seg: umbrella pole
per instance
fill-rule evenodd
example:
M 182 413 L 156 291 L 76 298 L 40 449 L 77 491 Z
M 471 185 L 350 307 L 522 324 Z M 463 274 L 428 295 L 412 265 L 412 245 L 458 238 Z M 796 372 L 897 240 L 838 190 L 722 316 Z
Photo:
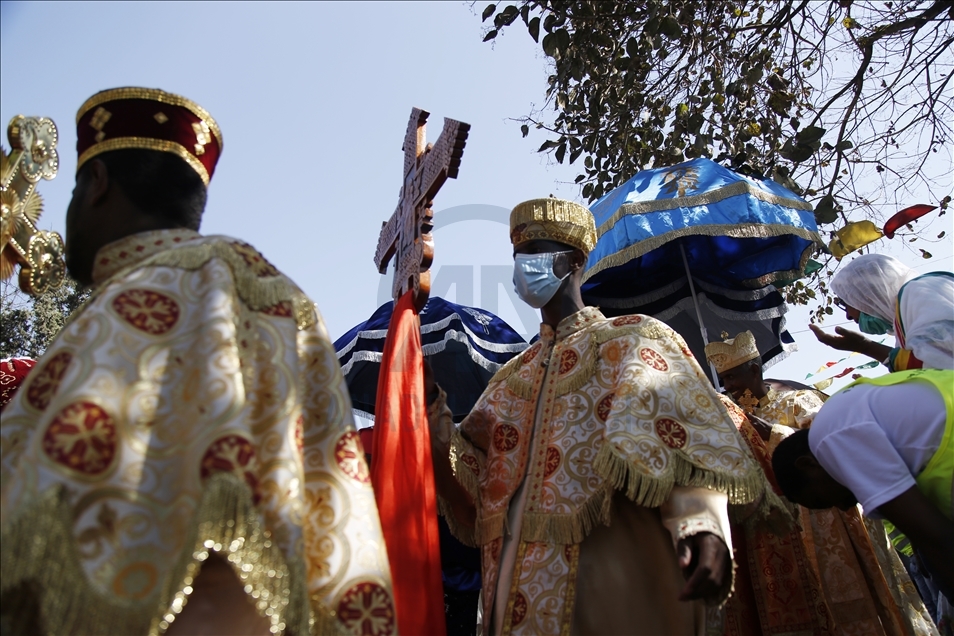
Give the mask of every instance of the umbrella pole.
M 686 254 L 684 248 L 683 244 L 680 240 L 679 246 L 685 270 L 689 284 L 695 310 L 697 317 L 704 346 L 709 343 L 707 332 L 703 321 L 694 286 L 693 278 L 690 271 Z M 709 366 L 713 382 L 716 389 L 720 389 L 718 375 L 713 364 L 709 361 Z

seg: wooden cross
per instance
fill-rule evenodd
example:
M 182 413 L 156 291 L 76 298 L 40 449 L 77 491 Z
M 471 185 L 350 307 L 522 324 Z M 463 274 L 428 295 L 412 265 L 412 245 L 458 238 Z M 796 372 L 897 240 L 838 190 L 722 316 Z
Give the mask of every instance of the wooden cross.
M 426 144 L 426 123 L 429 113 L 414 107 L 411 114 L 402 150 L 405 154 L 403 183 L 397 208 L 387 222 L 383 224 L 374 259 L 375 264 L 381 274 L 386 274 L 389 260 L 395 259 L 392 297 L 396 301 L 408 291 L 413 290 L 416 309 L 420 311 L 427 301 L 430 289 L 430 268 L 433 258 L 433 240 L 431 235 L 434 197 L 447 178 L 456 178 L 469 131 L 469 124 L 445 118 L 443 131 L 434 145 Z

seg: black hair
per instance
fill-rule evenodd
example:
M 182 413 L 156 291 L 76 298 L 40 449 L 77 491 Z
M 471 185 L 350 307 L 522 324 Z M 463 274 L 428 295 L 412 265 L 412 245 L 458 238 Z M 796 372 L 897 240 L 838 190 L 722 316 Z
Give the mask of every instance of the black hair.
M 120 149 L 97 156 L 105 164 L 110 179 L 117 184 L 135 206 L 152 216 L 167 220 L 171 227 L 180 227 L 195 230 L 199 229 L 207 198 L 207 188 L 198 173 L 182 159 L 169 152 L 141 149 Z
M 796 465 L 796 460 L 801 457 L 812 455 L 809 445 L 809 429 L 799 429 L 780 442 L 773 453 L 772 458 L 772 465 L 777 484 L 786 498 L 793 502 L 805 483 L 805 477 L 803 473 Z

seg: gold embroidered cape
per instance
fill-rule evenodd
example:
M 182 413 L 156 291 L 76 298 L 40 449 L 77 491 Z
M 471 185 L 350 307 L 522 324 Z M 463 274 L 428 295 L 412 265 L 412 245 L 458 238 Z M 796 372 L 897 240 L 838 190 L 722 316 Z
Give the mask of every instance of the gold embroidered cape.
M 643 315 L 606 319 L 596 308 L 587 308 L 564 320 L 555 331 L 543 324 L 540 340 L 497 372 L 472 412 L 451 438 L 451 460 L 458 480 L 473 498 L 477 508 L 476 526 L 471 530 L 457 521 L 445 501 L 441 506 L 453 531 L 463 540 L 482 547 L 485 626 L 492 608 L 508 512 L 518 487 L 527 488 L 515 568 L 502 633 L 566 633 L 573 620 L 574 594 L 581 542 L 600 524 L 608 524 L 614 492 L 619 491 L 638 505 L 653 509 L 666 502 L 675 487 L 703 487 L 724 493 L 732 503 L 748 503 L 760 498 L 765 488 L 764 478 L 748 452 L 724 408 L 682 339 L 661 322 Z M 718 526 L 702 516 L 696 526 L 686 522 L 673 530 L 676 539 L 701 531 L 717 531 Z
M 274 632 L 393 634 L 395 621 L 387 559 L 364 454 L 352 422 L 350 401 L 328 335 L 311 301 L 251 246 L 225 237 L 203 237 L 186 229 L 140 233 L 104 247 L 96 256 L 94 294 L 62 330 L 3 414 L 0 435 L 2 459 L 2 594 L 31 590 L 42 622 L 49 633 L 133 634 L 163 632 L 185 605 L 200 563 L 213 551 L 226 557 Z M 16 629 L 17 609 L 4 601 L 4 625 Z
M 766 395 L 759 400 L 758 406 L 753 409 L 753 414 L 770 423 L 795 428 L 807 428 L 820 408 L 824 403 L 825 398 L 818 391 L 810 390 L 777 391 L 773 389 L 769 389 Z

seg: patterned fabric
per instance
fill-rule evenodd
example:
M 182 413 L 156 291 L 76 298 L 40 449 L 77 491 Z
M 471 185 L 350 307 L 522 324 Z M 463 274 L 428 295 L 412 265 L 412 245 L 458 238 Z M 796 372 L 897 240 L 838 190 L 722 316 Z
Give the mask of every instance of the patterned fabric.
M 451 459 L 457 478 L 478 505 L 474 532 L 449 518 L 454 533 L 483 547 L 484 621 L 489 619 L 498 579 L 505 520 L 518 487 L 526 488 L 516 560 L 502 633 L 557 633 L 568 628 L 572 615 L 580 544 L 597 524 L 609 522 L 610 499 L 617 488 L 640 506 L 656 507 L 666 502 L 675 486 L 700 486 L 726 493 L 732 503 L 748 503 L 762 496 L 764 481 L 707 380 L 680 337 L 662 323 L 646 316 L 627 316 L 608 320 L 596 308 L 586 308 L 562 321 L 556 331 L 543 324 L 540 340 L 497 373 L 469 416 L 452 437 Z
M 0 361 L 0 411 L 13 399 L 15 394 L 31 370 L 35 365 L 36 361 L 30 358 L 11 358 Z
M 363 450 L 352 422 L 350 401 L 326 330 L 311 301 L 251 246 L 225 237 L 204 237 L 183 229 L 137 234 L 105 247 L 96 257 L 94 295 L 63 329 L 4 413 L 0 430 L 2 454 L 2 590 L 33 580 L 39 583 L 41 619 L 51 633 L 152 633 L 164 631 L 183 608 L 199 565 L 212 550 L 226 556 L 273 630 L 393 634 L 395 622 L 388 563 Z
M 870 534 L 858 509 L 843 512 L 836 509 L 812 510 L 798 507 L 798 528 L 784 535 L 763 522 L 748 523 L 741 534 L 740 547 L 745 549 L 745 562 L 740 568 L 737 586 L 739 594 L 728 602 L 723 633 L 727 635 L 770 634 L 860 634 L 894 635 L 937 634 L 935 629 L 896 553 L 883 547 L 890 544 L 880 524 L 880 535 Z M 795 428 L 809 425 L 822 399 L 815 391 L 777 392 L 773 390 L 761 402 L 755 414 L 773 425 L 771 441 L 765 442 L 754 434 L 743 434 L 760 463 L 768 479 L 775 485 L 770 456 L 775 446 Z
M 769 423 L 794 428 L 807 428 L 820 408 L 824 403 L 824 397 L 818 392 L 813 390 L 777 391 L 769 388 L 768 394 L 759 400 L 759 405 L 753 410 L 753 414 Z

